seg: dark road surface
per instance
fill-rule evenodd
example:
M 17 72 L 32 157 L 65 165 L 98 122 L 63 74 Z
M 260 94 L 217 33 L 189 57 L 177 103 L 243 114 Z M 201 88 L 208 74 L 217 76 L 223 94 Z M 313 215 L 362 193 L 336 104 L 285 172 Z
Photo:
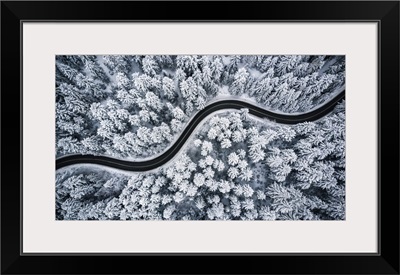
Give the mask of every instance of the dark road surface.
M 332 111 L 338 102 L 345 98 L 345 91 L 343 91 L 327 103 L 317 109 L 310 112 L 298 115 L 282 114 L 272 112 L 246 102 L 235 100 L 226 100 L 213 103 L 207 106 L 202 110 L 197 113 L 183 131 L 181 135 L 173 145 L 161 155 L 153 159 L 138 162 L 115 159 L 110 157 L 89 155 L 71 155 L 56 159 L 56 169 L 75 164 L 96 164 L 129 171 L 147 171 L 152 170 L 166 163 L 176 155 L 185 143 L 198 124 L 210 114 L 216 111 L 224 109 L 235 109 L 239 110 L 245 108 L 249 109 L 249 113 L 260 118 L 266 118 L 282 124 L 294 124 L 303 122 L 316 120 L 326 115 Z

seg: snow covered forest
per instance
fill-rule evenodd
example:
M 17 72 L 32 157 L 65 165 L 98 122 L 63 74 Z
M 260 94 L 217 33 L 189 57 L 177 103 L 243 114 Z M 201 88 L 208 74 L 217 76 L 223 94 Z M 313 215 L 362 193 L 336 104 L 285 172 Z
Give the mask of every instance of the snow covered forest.
M 250 115 L 247 109 L 217 111 L 201 122 L 179 153 L 169 162 L 150 172 L 127 172 L 96 165 L 78 164 L 56 170 L 56 219 L 63 220 L 345 220 L 345 103 L 342 99 L 331 113 L 317 120 L 288 125 Z M 323 105 L 345 89 L 345 56 L 266 55 L 216 56 L 156 55 L 152 56 L 124 55 L 91 56 L 87 55 L 57 55 L 56 60 L 56 158 L 76 154 L 109 156 L 118 159 L 139 161 L 153 158 L 163 153 L 176 141 L 193 116 L 213 101 L 235 99 L 246 101 L 270 111 L 295 115 L 306 113 Z

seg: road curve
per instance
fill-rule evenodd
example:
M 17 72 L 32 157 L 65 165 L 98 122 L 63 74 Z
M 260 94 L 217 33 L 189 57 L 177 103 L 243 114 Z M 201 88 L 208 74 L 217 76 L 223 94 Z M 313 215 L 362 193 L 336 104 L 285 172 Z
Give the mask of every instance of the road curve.
M 104 156 L 86 155 L 70 155 L 56 159 L 56 170 L 74 164 L 94 164 L 101 165 L 123 170 L 139 172 L 152 170 L 166 163 L 176 155 L 185 143 L 198 124 L 210 114 L 216 111 L 224 109 L 240 109 L 247 108 L 252 115 L 262 118 L 267 118 L 283 124 L 294 124 L 303 122 L 316 120 L 331 112 L 339 101 L 345 98 L 345 90 L 344 90 L 327 103 L 317 109 L 299 115 L 295 115 L 275 113 L 254 105 L 250 103 L 237 100 L 226 100 L 213 103 L 207 106 L 202 110 L 197 113 L 183 131 L 181 135 L 177 140 L 167 151 L 153 159 L 142 161 L 129 161 L 116 159 Z

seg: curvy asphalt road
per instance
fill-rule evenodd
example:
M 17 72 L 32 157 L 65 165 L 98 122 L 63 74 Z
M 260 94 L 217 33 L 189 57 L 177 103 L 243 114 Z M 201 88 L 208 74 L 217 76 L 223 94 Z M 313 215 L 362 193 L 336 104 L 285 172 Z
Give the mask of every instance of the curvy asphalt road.
M 297 115 L 275 113 L 251 104 L 250 103 L 237 100 L 226 100 L 213 103 L 207 106 L 202 110 L 198 112 L 186 127 L 176 142 L 166 151 L 161 155 L 153 159 L 138 162 L 115 159 L 110 157 L 90 155 L 70 155 L 56 159 L 56 169 L 75 164 L 94 164 L 101 165 L 128 171 L 147 171 L 152 170 L 166 163 L 176 155 L 185 143 L 198 124 L 210 114 L 221 109 L 240 109 L 247 108 L 252 115 L 262 118 L 267 118 L 273 120 L 278 123 L 289 124 L 294 124 L 303 122 L 316 120 L 331 112 L 339 101 L 345 98 L 345 90 L 340 93 L 327 103 L 315 110 Z

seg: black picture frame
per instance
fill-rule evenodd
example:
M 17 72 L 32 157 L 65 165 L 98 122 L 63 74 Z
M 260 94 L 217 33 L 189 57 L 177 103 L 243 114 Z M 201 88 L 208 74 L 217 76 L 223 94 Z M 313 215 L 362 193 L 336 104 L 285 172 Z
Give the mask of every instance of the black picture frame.
M 78 1 L 1 1 L 1 8 L 1 191 L 1 274 L 117 274 L 138 273 L 180 274 L 184 273 L 279 274 L 399 274 L 399 90 L 399 1 L 312 1 L 200 2 L 186 2 Z M 379 251 L 375 254 L 208 254 L 99 254 L 47 255 L 35 254 L 23 255 L 21 251 L 21 210 L 22 150 L 21 143 L 22 139 L 21 92 L 20 88 L 22 64 L 21 47 L 21 22 L 29 20 L 42 21 L 102 21 L 106 20 L 165 21 L 175 21 L 179 22 L 198 21 L 232 22 L 265 21 L 376 21 L 379 26 L 379 51 L 378 140 L 379 230 Z

